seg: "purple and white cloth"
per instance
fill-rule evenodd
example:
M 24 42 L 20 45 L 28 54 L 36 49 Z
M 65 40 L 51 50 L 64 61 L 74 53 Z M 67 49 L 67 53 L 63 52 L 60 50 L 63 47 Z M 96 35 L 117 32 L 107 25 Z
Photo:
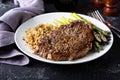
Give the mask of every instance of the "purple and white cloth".
M 18 6 L 18 7 L 12 9 L 7 12 L 0 17 L 0 63 L 4 63 L 8 64 L 17 65 L 21 66 L 26 65 L 29 63 L 29 58 L 25 55 L 19 51 L 13 46 L 14 40 L 14 33 L 19 26 L 20 25 L 27 20 L 31 18 L 44 12 L 44 4 L 43 0 L 14 0 L 14 4 Z

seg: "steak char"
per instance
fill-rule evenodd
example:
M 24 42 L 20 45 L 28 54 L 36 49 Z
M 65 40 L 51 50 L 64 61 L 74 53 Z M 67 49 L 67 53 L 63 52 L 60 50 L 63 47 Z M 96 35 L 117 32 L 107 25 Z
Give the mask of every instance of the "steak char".
M 48 35 L 43 38 L 40 42 L 37 49 L 36 48 L 35 54 L 36 54 L 44 58 L 54 60 L 61 61 L 74 60 L 85 56 L 92 48 L 92 42 L 94 39 L 92 32 L 92 25 L 85 24 L 84 22 L 77 20 L 79 21 L 74 21 L 69 24 L 60 26 L 60 27 L 54 30 Z

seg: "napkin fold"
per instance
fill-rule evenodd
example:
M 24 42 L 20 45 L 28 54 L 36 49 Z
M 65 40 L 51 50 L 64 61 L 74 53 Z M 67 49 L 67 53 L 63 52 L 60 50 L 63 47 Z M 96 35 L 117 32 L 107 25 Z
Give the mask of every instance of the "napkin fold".
M 14 42 L 14 33 L 19 26 L 24 22 L 29 19 L 44 12 L 44 4 L 43 0 L 14 0 L 14 4 L 18 6 L 18 7 L 12 9 L 8 11 L 0 17 L 0 63 L 4 63 L 13 65 L 17 65 L 21 66 L 26 65 L 29 63 L 29 58 L 21 52 L 15 48 L 14 44 L 13 46 Z

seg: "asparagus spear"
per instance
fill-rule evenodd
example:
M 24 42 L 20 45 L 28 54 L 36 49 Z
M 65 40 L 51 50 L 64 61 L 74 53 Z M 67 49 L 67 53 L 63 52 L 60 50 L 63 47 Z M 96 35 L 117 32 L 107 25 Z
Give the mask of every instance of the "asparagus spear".
M 102 42 L 102 41 L 99 34 L 97 32 L 93 31 L 93 33 L 95 37 L 95 38 L 98 42 Z
M 95 44 L 98 49 L 98 50 L 102 49 L 102 46 L 98 43 L 100 42 L 95 41 Z
M 97 31 L 98 32 L 99 32 L 105 36 L 109 36 L 110 32 L 106 31 L 103 30 L 95 26 L 93 26 L 93 29 Z
M 59 26 L 63 25 L 64 23 L 58 20 L 54 19 L 53 22 Z
M 61 18 L 62 22 L 63 20 L 65 24 L 69 24 L 70 23 L 64 16 Z
M 76 13 L 71 13 L 71 16 L 76 19 L 78 20 L 78 19 L 86 23 L 86 24 L 91 23 Z

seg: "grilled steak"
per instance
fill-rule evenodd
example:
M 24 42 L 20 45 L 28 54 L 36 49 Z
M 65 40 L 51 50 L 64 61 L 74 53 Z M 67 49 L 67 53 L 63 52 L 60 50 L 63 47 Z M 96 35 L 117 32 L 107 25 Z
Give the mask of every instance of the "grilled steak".
M 93 38 L 92 31 L 92 25 L 85 24 L 84 22 L 80 21 L 74 21 L 69 24 L 65 25 L 63 25 L 55 30 L 54 30 L 48 35 L 43 38 L 40 42 L 38 46 L 38 48 L 35 52 L 35 54 L 37 54 L 42 57 L 45 58 L 53 60 L 62 61 L 70 60 L 74 60 L 84 56 L 88 54 L 87 53 L 92 49 L 92 43 L 94 36 Z

